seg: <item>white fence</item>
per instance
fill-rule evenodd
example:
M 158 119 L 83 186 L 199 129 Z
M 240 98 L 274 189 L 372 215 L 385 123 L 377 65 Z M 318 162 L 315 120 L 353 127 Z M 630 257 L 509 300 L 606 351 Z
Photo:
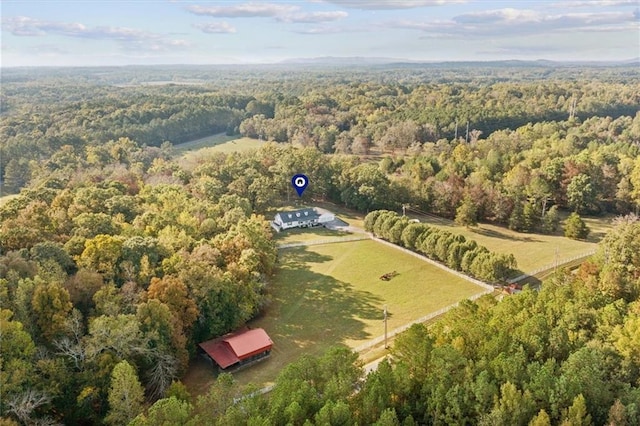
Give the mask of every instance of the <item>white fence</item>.
M 387 333 L 387 337 L 391 338 L 405 331 L 415 324 L 423 323 L 442 315 L 454 308 L 458 307 L 460 302 L 455 303 L 447 306 L 404 325 L 396 328 Z M 353 349 L 356 352 L 362 352 L 385 341 L 385 336 L 383 335 L 375 338 Z M 467 299 L 473 301 L 485 295 L 493 292 L 493 286 L 490 290 L 486 289 L 482 292 L 472 296 Z
M 493 286 L 484 282 L 471 277 L 461 272 L 452 269 L 438 262 L 420 254 L 405 248 L 375 237 L 373 237 L 374 240 L 392 247 L 397 249 L 403 251 L 408 254 L 421 259 L 426 262 L 431 264 L 450 273 L 488 290 L 494 291 Z
M 282 244 L 278 246 L 279 249 L 306 246 L 372 239 L 376 241 L 390 246 L 394 248 L 405 252 L 448 272 L 484 288 L 483 291 L 466 299 L 473 301 L 494 291 L 493 286 L 454 270 L 446 266 L 415 252 L 375 237 L 369 234 L 346 237 L 318 240 L 314 240 L 305 242 Z M 405 331 L 415 324 L 423 323 L 442 315 L 454 308 L 458 306 L 460 302 L 454 303 L 394 329 L 387 333 L 387 338 L 391 338 Z M 352 350 L 356 352 L 362 352 L 385 341 L 385 336 L 383 335 L 368 341 Z M 274 386 L 271 385 L 257 391 L 249 396 L 257 394 L 264 394 L 273 390 Z
M 295 247 L 335 243 L 371 239 L 404 251 L 448 272 L 456 275 L 464 279 L 484 288 L 483 291 L 468 298 L 466 300 L 474 301 L 485 295 L 490 294 L 495 290 L 493 286 L 468 276 L 415 252 L 369 235 L 362 235 L 348 237 L 319 240 L 315 240 L 306 242 L 283 244 L 278 246 L 279 249 Z M 438 317 L 459 306 L 460 302 L 456 302 L 392 330 L 388 332 L 386 337 L 389 339 L 409 329 L 412 325 L 426 322 Z M 358 353 L 362 352 L 382 343 L 385 339 L 385 335 L 381 335 L 362 344 L 352 350 Z M 512 279 L 507 282 L 511 283 L 516 282 L 544 271 L 550 270 L 556 267 L 556 262 L 537 269 L 531 272 Z M 594 254 L 597 251 L 594 249 L 573 257 L 563 259 L 557 263 L 558 268 L 579 259 L 585 258 Z M 253 393 L 250 396 L 257 394 L 264 394 L 273 390 L 274 385 L 270 385 Z M 237 403 L 239 399 L 233 402 Z
M 387 333 L 387 338 L 391 338 L 405 331 L 415 324 L 423 323 L 442 315 L 454 308 L 458 307 L 460 302 L 456 302 L 437 311 L 431 313 L 402 326 L 394 329 Z M 353 349 L 354 352 L 362 352 L 385 341 L 385 336 L 383 335 L 371 340 Z M 269 393 L 274 389 L 275 385 L 269 385 L 246 396 L 234 399 L 234 403 L 239 403 L 242 399 L 249 398 L 256 395 Z M 467 299 L 473 301 L 487 294 L 492 293 L 493 289 L 486 289 L 482 292 L 472 296 Z
M 367 240 L 371 237 L 367 235 L 357 235 L 355 236 L 343 237 L 339 237 L 328 239 L 324 239 L 314 240 L 303 242 L 287 243 L 278 245 L 278 249 L 283 249 L 297 247 L 319 245 L 326 244 L 347 242 L 354 241 Z
M 569 258 L 566 258 L 561 260 L 556 263 L 555 262 L 536 269 L 536 270 L 529 272 L 508 280 L 507 283 L 514 283 L 543 272 L 552 270 L 557 267 L 559 268 L 565 265 L 575 261 L 581 259 L 594 255 L 596 252 L 596 248 L 589 251 Z

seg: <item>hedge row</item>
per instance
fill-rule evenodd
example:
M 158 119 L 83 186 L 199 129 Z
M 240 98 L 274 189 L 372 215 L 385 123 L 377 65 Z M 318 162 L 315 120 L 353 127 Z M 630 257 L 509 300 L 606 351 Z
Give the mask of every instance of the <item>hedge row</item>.
M 463 272 L 478 279 L 488 282 L 496 282 L 505 281 L 516 268 L 516 261 L 513 255 L 500 254 L 489 251 L 486 247 L 478 245 L 474 240 L 467 240 L 464 236 L 456 234 L 421 223 L 413 223 L 406 217 L 400 216 L 392 211 L 379 210 L 369 213 L 364 220 L 365 229 L 378 237 L 424 255 L 429 258 L 443 263 L 452 269 Z

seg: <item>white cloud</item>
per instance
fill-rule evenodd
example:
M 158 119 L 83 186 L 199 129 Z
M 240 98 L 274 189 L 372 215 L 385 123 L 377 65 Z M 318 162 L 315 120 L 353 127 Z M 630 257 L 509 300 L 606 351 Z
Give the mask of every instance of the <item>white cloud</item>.
M 317 12 L 301 13 L 289 14 L 277 17 L 278 20 L 283 22 L 298 23 L 315 23 L 330 22 L 335 21 L 346 18 L 348 15 L 348 13 L 343 11 L 330 11 L 328 12 Z
M 10 32 L 16 36 L 41 36 L 45 35 L 49 32 L 53 32 L 63 34 L 72 34 L 86 29 L 85 25 L 75 23 L 47 22 L 23 16 L 16 16 L 18 17 L 4 18 L 2 20 L 2 29 Z
M 351 33 L 368 32 L 375 31 L 375 28 L 371 26 L 364 27 L 362 26 L 332 26 L 323 25 L 312 27 L 306 26 L 293 29 L 292 32 L 299 34 L 310 35 L 334 34 L 345 33 Z
M 422 7 L 439 6 L 450 4 L 462 3 L 466 3 L 468 0 L 324 0 L 327 2 L 341 6 L 356 9 L 378 10 L 401 9 L 418 8 Z
M 197 28 L 206 33 L 214 34 L 217 33 L 236 33 L 236 28 L 226 22 L 215 22 L 199 24 L 192 25 Z
M 293 23 L 319 23 L 336 21 L 347 17 L 349 13 L 341 11 L 301 12 L 300 7 L 296 5 L 282 4 L 250 2 L 233 6 L 203 6 L 193 5 L 186 8 L 189 12 L 197 15 L 227 18 L 272 18 L 280 22 Z
M 57 35 L 75 38 L 102 40 L 111 40 L 119 42 L 124 49 L 150 49 L 155 51 L 166 50 L 174 48 L 183 48 L 188 45 L 187 41 L 166 39 L 162 35 L 124 27 L 115 27 L 105 26 L 89 27 L 83 24 L 41 20 L 23 16 L 2 18 L 2 29 L 9 32 L 15 36 L 25 36 L 36 37 L 50 35 Z
M 193 5 L 186 8 L 189 12 L 199 15 L 231 18 L 254 17 L 279 17 L 299 10 L 298 6 L 283 4 L 265 3 L 251 2 L 232 6 L 203 6 Z
M 419 30 L 435 37 L 457 37 L 461 38 L 474 37 L 499 36 L 508 37 L 528 35 L 557 33 L 571 31 L 582 31 L 593 32 L 605 30 L 610 31 L 614 30 L 621 31 L 627 30 L 635 25 L 638 19 L 637 14 L 632 12 L 577 13 L 551 14 L 530 10 L 520 10 L 509 8 L 469 13 L 456 16 L 446 21 L 419 21 L 409 20 L 392 22 L 385 25 L 395 28 Z
M 505 9 L 483 11 L 479 12 L 474 12 L 457 16 L 453 18 L 454 21 L 463 24 L 480 24 L 507 23 L 540 22 L 544 17 L 541 13 L 531 10 L 525 10 L 509 8 L 503 8 Z
M 558 2 L 553 4 L 554 7 L 600 7 L 629 6 L 638 6 L 638 0 L 569 0 Z
M 593 29 L 603 25 L 625 24 L 635 19 L 633 13 L 619 12 L 585 13 L 547 14 L 530 10 L 508 9 L 494 10 L 464 14 L 453 18 L 454 22 L 462 24 L 478 25 L 477 29 L 482 29 L 485 25 L 498 26 L 498 28 L 505 28 L 525 32 L 560 31 L 575 29 L 582 29 L 586 30 Z

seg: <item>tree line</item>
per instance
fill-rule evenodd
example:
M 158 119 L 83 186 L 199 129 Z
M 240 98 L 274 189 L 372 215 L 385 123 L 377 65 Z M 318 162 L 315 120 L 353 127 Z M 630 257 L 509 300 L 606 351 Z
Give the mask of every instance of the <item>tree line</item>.
M 373 234 L 390 242 L 425 255 L 429 258 L 443 263 L 452 269 L 463 272 L 481 280 L 495 283 L 505 281 L 517 269 L 517 264 L 513 255 L 500 254 L 489 251 L 486 247 L 479 245 L 474 240 L 468 240 L 463 236 L 420 223 L 412 223 L 408 217 L 399 215 L 391 211 L 377 210 L 366 215 L 364 222 L 365 229 Z

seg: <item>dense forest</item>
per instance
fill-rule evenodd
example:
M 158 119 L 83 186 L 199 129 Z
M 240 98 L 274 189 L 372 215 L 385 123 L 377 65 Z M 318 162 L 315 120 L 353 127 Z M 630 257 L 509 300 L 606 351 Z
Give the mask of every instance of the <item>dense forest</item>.
M 632 425 L 640 423 L 640 286 L 638 280 L 640 244 L 640 223 L 635 215 L 619 220 L 618 226 L 601 244 L 598 254 L 578 270 L 577 274 L 563 273 L 546 282 L 540 292 L 528 289 L 519 295 L 498 302 L 491 295 L 474 302 L 465 302 L 431 327 L 416 325 L 400 336 L 393 346 L 391 361 L 383 361 L 377 370 L 364 377 L 356 356 L 347 349 L 335 348 L 319 358 L 304 357 L 282 371 L 272 392 L 266 396 L 253 394 L 234 395 L 231 376 L 221 376 L 209 393 L 192 401 L 177 390 L 167 398 L 160 400 L 133 421 L 133 425 L 153 425 L 166 419 L 177 424 L 256 424 L 380 425 L 455 424 L 507 425 Z
M 561 210 L 581 215 L 636 213 L 640 205 L 640 89 L 637 70 L 625 68 L 460 68 L 398 66 L 393 68 L 284 70 L 280 69 L 99 69 L 3 70 L 0 160 L 2 192 L 20 194 L 0 206 L 0 325 L 2 332 L 0 417 L 23 424 L 154 424 L 374 424 L 550 424 L 635 424 L 640 422 L 639 224 L 634 215 L 627 216 L 603 242 L 598 255 L 574 273 L 558 274 L 538 292 L 529 290 L 499 303 L 490 297 L 464 304 L 429 329 L 417 325 L 395 342 L 393 359 L 365 378 L 352 353 L 339 347 L 316 360 L 307 356 L 284 370 L 270 395 L 239 395 L 231 377 L 222 375 L 206 396 L 192 398 L 179 381 L 198 342 L 224 334 L 246 323 L 268 307 L 270 278 L 278 269 L 276 246 L 265 214 L 290 199 L 290 176 L 303 171 L 311 179 L 302 201 L 328 200 L 368 214 L 365 226 L 377 235 L 489 282 L 501 282 L 515 266 L 511 256 L 497 255 L 464 238 L 400 218 L 395 212 L 404 204 L 472 226 L 479 221 L 498 222 L 520 232 L 558 232 Z M 220 132 L 271 140 L 255 152 L 211 155 L 188 167 L 174 157 L 172 145 Z

